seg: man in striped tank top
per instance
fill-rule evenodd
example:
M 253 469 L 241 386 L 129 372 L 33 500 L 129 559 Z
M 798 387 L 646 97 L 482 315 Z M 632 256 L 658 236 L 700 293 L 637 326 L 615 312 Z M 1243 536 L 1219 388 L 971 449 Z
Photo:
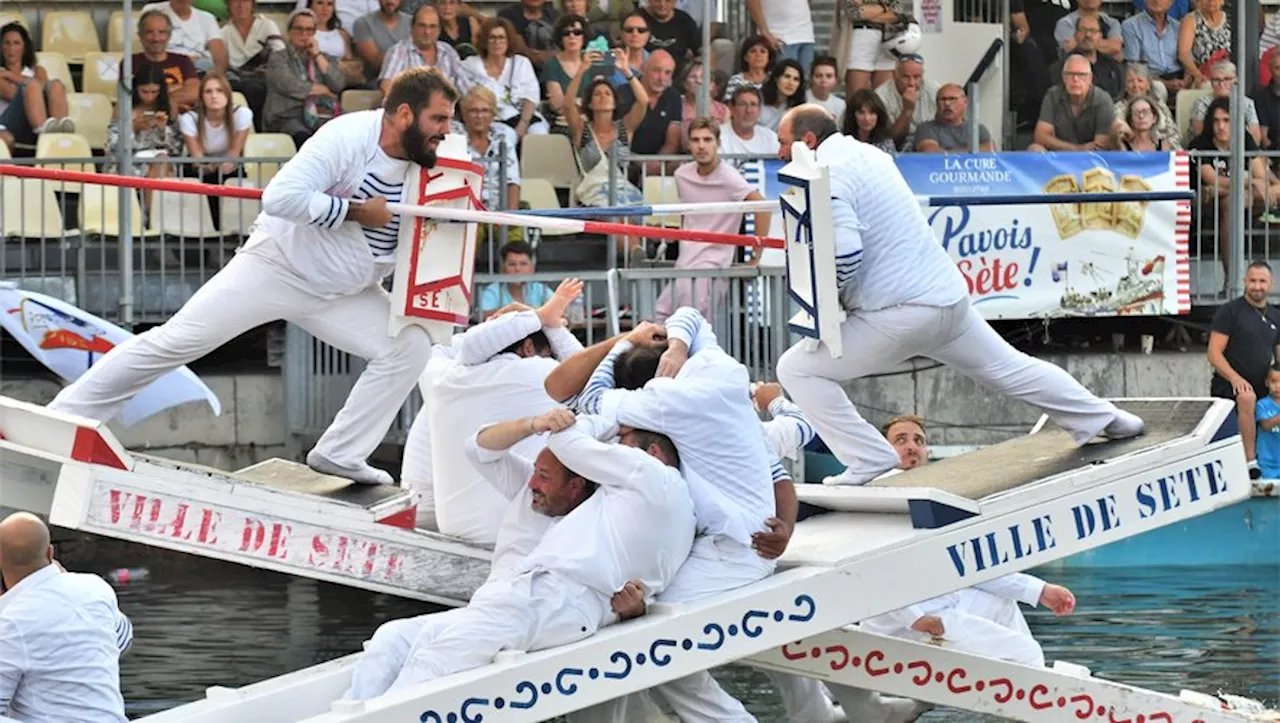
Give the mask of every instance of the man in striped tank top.
M 779 124 L 780 156 L 790 161 L 793 142 L 800 142 L 816 153 L 817 162 L 829 168 L 839 298 L 847 316 L 842 328 L 845 356 L 834 360 L 825 346 L 796 345 L 782 355 L 777 366 L 778 379 L 846 469 L 824 483 L 862 485 L 896 468 L 900 458 L 887 440 L 858 413 L 842 386 L 844 382 L 892 370 L 900 363 L 919 355 L 940 361 L 985 386 L 1038 407 L 1082 445 L 1099 434 L 1115 439 L 1137 436 L 1145 429 L 1141 419 L 1090 393 L 1065 370 L 1016 350 L 994 331 L 969 303 L 966 283 L 946 250 L 937 242 L 915 196 L 889 155 L 838 132 L 835 118 L 820 106 L 809 104 L 791 109 Z
M 306 459 L 312 469 L 367 484 L 392 484 L 391 475 L 368 464 L 367 458 L 378 446 L 428 361 L 432 342 L 425 330 L 411 325 L 392 337 L 386 332 L 391 301 L 381 282 L 394 268 L 400 219 L 389 211 L 386 203 L 399 201 L 406 176 L 416 165 L 430 169 L 436 162 L 435 149 L 448 132 L 458 92 L 438 70 L 424 67 L 407 70 L 395 78 L 381 109 L 344 114 L 323 125 L 264 188 L 262 208 L 247 241 L 225 268 L 204 284 L 169 321 L 116 347 L 55 399 L 49 408 L 103 421 L 112 419 L 129 399 L 165 373 L 205 355 L 234 338 L 262 324 L 283 319 L 297 324 L 325 342 L 369 361 L 340 412 Z

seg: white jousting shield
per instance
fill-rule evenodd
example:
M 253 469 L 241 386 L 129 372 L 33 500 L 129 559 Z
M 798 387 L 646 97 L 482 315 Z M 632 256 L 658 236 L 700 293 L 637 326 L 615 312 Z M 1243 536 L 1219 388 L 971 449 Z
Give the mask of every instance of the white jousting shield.
M 435 343 L 448 343 L 456 326 L 468 324 L 472 293 L 477 224 L 440 222 L 418 217 L 403 217 L 401 225 L 392 293 L 393 304 L 388 333 L 395 335 L 408 324 L 424 326 Z M 449 134 L 438 146 L 436 167 L 428 170 L 414 165 L 405 182 L 405 203 L 479 211 L 484 169 L 471 161 L 464 135 Z
M 778 171 L 779 182 L 792 187 L 781 194 L 780 199 L 787 241 L 786 253 L 789 296 L 799 305 L 800 310 L 788 323 L 792 332 L 812 339 L 811 344 L 824 343 L 834 359 L 843 355 L 841 328 L 846 316 L 840 304 L 835 273 L 835 256 L 829 175 L 828 168 L 819 165 L 813 152 L 802 143 L 795 142 L 792 149 L 792 161 Z

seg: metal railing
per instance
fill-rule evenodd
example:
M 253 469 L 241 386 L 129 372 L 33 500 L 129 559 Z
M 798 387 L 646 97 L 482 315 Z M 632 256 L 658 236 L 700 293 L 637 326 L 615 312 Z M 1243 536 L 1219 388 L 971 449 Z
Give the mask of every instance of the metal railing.
M 689 270 L 661 269 L 599 271 L 573 274 L 586 281 L 581 317 L 569 312 L 570 327 L 588 346 L 632 328 L 636 321 L 657 318 L 664 294 L 679 303 L 678 293 L 671 287 L 678 281 L 707 284 L 712 289 L 701 309 L 712 324 L 722 347 L 745 364 L 754 380 L 772 380 L 774 363 L 792 342 L 786 325 L 790 312 L 784 269 L 742 266 L 725 269 Z M 364 367 L 364 361 L 322 342 L 293 324 L 287 326 L 283 372 L 287 424 L 291 444 L 298 450 L 321 435 L 342 406 Z M 419 391 L 412 392 L 385 440 L 389 444 L 402 444 L 422 403 Z M 554 285 L 571 274 L 540 273 L 518 277 L 521 282 Z M 491 284 L 513 281 L 513 276 L 476 274 L 474 288 L 478 291 Z M 675 309 L 674 303 L 666 308 L 667 313 Z
M 45 292 L 107 319 L 120 322 L 125 305 L 132 307 L 134 322 L 152 323 L 165 321 L 210 277 L 223 267 L 246 236 L 259 210 L 257 201 L 160 192 L 128 194 L 133 212 L 127 226 L 117 192 L 96 186 L 13 178 L 0 179 L 0 224 L 4 239 L 2 277 L 32 290 Z M 1193 205 L 1190 244 L 1193 303 L 1214 305 L 1236 294 L 1239 259 L 1280 258 L 1280 224 L 1263 220 L 1272 209 L 1246 202 L 1243 186 L 1225 196 L 1201 191 Z M 652 191 L 645 200 L 652 203 L 676 200 L 655 190 L 648 179 L 666 179 L 669 194 L 674 170 L 691 156 L 632 156 L 638 187 Z M 206 162 L 236 162 L 240 170 L 226 181 L 258 186 L 287 158 L 202 158 Z M 12 160 L 17 164 L 108 170 L 114 160 L 102 157 Z M 495 273 L 501 269 L 497 251 L 507 237 L 501 228 L 489 236 L 478 253 L 477 270 Z M 610 260 L 592 270 L 647 268 L 634 266 L 630 254 L 618 259 L 615 242 L 605 242 Z M 131 238 L 132 298 L 127 298 L 123 277 L 126 233 Z M 1230 157 L 1227 153 L 1190 152 L 1193 180 L 1200 163 Z M 759 157 L 725 155 L 725 161 L 761 168 Z M 1280 150 L 1247 154 L 1249 159 L 1263 156 L 1268 164 L 1280 163 Z M 166 163 L 176 167 L 191 159 L 135 159 L 135 163 Z M 644 223 L 679 225 L 679 219 L 649 218 Z M 499 178 L 507 177 L 500 159 L 493 161 Z M 1242 247 L 1230 243 L 1233 231 L 1241 233 Z M 506 205 L 501 182 L 496 206 Z M 614 187 L 627 181 L 614 169 Z M 543 247 L 555 245 L 556 237 L 543 237 Z M 650 256 L 662 247 L 650 242 Z

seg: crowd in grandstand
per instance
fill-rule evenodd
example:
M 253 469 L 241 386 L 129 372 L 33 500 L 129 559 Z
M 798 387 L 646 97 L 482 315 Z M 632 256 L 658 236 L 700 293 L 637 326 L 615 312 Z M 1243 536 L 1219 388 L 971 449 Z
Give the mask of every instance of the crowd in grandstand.
M 461 94 L 454 130 L 467 136 L 473 158 L 506 167 L 506 184 L 488 178 L 484 200 L 497 208 L 520 204 L 520 154 L 529 135 L 562 134 L 570 140 L 581 178 L 573 198 L 582 206 L 637 202 L 643 197 L 641 176 L 673 173 L 676 165 L 632 160 L 631 156 L 688 153 L 688 133 L 704 83 L 712 90 L 707 114 L 720 125 L 721 153 L 772 156 L 777 152 L 776 128 L 784 110 L 807 101 L 822 104 L 842 121 L 845 132 L 889 152 L 964 152 L 972 146 L 966 87 L 931 80 L 922 54 L 893 52 L 885 40 L 912 19 L 904 0 L 839 0 L 829 52 L 815 48 L 814 18 L 808 4 L 791 0 L 746 0 L 754 34 L 730 39 L 720 22 L 711 27 L 713 68 L 702 64 L 704 0 L 517 0 L 490 16 L 459 0 L 300 0 L 281 28 L 250 0 L 228 0 L 225 25 L 187 0 L 168 0 L 144 6 L 135 21 L 140 49 L 131 59 L 132 119 L 111 119 L 103 149 L 110 155 L 122 133 L 131 131 L 136 174 L 223 177 L 242 173 L 236 162 L 201 162 L 199 158 L 242 158 L 251 131 L 288 135 L 296 149 L 322 124 L 345 110 L 375 106 L 393 76 L 407 67 L 434 66 L 454 82 Z M 1231 110 L 1226 101 L 1238 79 L 1232 27 L 1221 0 L 1137 0 L 1129 18 L 1104 13 L 1101 0 L 1014 0 L 1011 7 L 1010 104 L 1031 134 L 1028 151 L 1227 149 Z M 32 35 L 18 22 L 1 27 L 3 66 L 0 70 L 0 138 L 13 149 L 34 145 L 39 134 L 75 131 L 68 103 L 70 84 L 37 63 Z M 1247 150 L 1280 148 L 1280 17 L 1278 13 L 1267 22 L 1261 37 L 1260 81 L 1243 105 Z M 1250 163 L 1252 200 L 1268 220 L 1279 221 L 1280 184 L 1266 162 Z M 1199 177 L 1207 199 L 1229 192 L 1229 162 L 1221 158 L 1203 163 Z M 978 124 L 977 148 L 992 151 L 999 140 Z M 159 156 L 182 159 L 182 164 L 154 163 Z

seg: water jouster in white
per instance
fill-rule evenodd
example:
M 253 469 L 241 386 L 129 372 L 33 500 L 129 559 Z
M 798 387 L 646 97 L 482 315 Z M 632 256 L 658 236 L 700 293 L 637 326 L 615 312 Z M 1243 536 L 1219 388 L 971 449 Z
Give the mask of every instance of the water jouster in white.
M 116 347 L 55 399 L 49 408 L 98 420 L 111 420 L 131 397 L 168 371 L 201 357 L 256 326 L 283 319 L 296 324 L 327 343 L 369 361 L 347 400 L 306 460 L 313 469 L 364 483 L 391 483 L 391 475 L 370 466 L 366 460 L 382 440 L 428 360 L 432 341 L 424 329 L 411 326 L 390 337 L 385 331 L 392 308 L 381 281 L 393 270 L 399 219 L 387 209 L 388 200 L 398 200 L 407 174 L 417 166 L 434 167 L 436 146 L 447 135 L 457 93 L 444 76 L 432 68 L 416 68 L 397 76 L 382 109 L 344 114 L 325 124 L 274 176 L 263 193 L 263 208 L 245 245 L 222 270 L 202 286 L 169 321 Z
M 465 607 L 452 615 L 447 625 L 430 625 L 427 639 L 419 633 L 390 691 L 489 664 L 501 650 L 540 650 L 581 640 L 620 618 L 613 608 L 615 595 L 630 589 L 650 601 L 665 590 L 688 555 L 694 536 L 693 504 L 680 471 L 676 447 L 663 435 L 636 429 L 619 430 L 617 425 L 598 417 L 576 416 L 562 407 L 543 416 L 486 428 L 476 437 L 477 448 L 503 451 L 532 432 L 551 431 L 526 486 L 513 503 L 528 502 L 530 509 L 557 519 L 523 560 L 514 546 L 511 568 L 495 560 L 495 571 Z M 537 528 L 517 521 L 514 529 L 532 531 Z M 652 534 L 660 526 L 665 534 Z
M 846 318 L 841 326 L 844 354 L 835 359 L 824 345 L 798 344 L 782 355 L 777 364 L 777 377 L 846 470 L 825 483 L 862 485 L 898 466 L 898 456 L 875 428 L 859 415 L 840 384 L 893 369 L 900 363 L 918 356 L 936 359 L 988 388 L 1038 407 L 1082 445 L 1099 434 L 1118 439 L 1142 434 L 1143 420 L 1090 393 L 1063 369 L 1018 351 L 996 333 L 970 304 L 965 281 L 950 257 L 934 237 L 915 197 L 889 154 L 837 132 L 836 120 L 820 106 L 806 105 L 790 110 L 779 126 L 780 156 L 791 161 L 794 141 L 803 144 L 829 172 L 837 286 Z
M 425 400 L 406 441 L 403 484 L 430 498 L 437 531 L 475 544 L 494 545 L 499 533 L 499 523 L 508 500 L 484 480 L 481 469 L 459 452 L 483 425 L 518 416 L 537 416 L 557 406 L 544 390 L 544 380 L 559 362 L 582 350 L 581 342 L 562 324 L 565 309 L 582 292 L 582 282 L 574 278 L 561 283 L 551 300 L 536 310 L 518 305 L 454 337 L 448 364 L 429 364 L 420 384 Z M 531 439 L 516 451 L 532 459 L 542 445 Z

